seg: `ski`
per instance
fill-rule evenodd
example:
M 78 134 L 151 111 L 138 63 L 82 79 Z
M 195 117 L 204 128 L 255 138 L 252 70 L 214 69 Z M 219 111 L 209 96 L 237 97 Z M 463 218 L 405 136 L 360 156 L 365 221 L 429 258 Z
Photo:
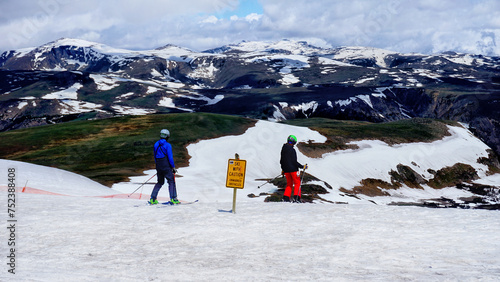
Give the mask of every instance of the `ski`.
M 190 201 L 192 202 L 186 201 L 180 201 L 180 203 L 178 204 L 173 204 L 173 203 L 169 201 L 165 202 L 162 202 L 157 205 L 158 207 L 158 208 L 167 206 L 171 206 L 184 205 L 193 204 L 199 201 L 197 200 L 193 201 Z
M 149 206 L 155 206 L 158 208 L 160 208 L 170 206 L 182 205 L 186 205 L 193 204 L 199 201 L 200 200 L 197 200 L 193 201 L 182 201 L 178 204 L 173 204 L 173 203 L 169 201 L 165 202 L 161 202 L 157 204 L 151 204 L 148 202 L 142 205 L 134 205 L 134 207 Z

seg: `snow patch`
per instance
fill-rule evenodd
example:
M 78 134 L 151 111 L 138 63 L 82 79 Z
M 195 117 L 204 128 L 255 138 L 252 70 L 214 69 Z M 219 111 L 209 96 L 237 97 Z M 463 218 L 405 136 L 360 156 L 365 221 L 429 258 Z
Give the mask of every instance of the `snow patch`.
M 319 104 L 315 101 L 310 101 L 312 102 L 304 103 L 295 106 L 291 106 L 289 107 L 296 111 L 301 111 L 306 117 L 310 115 L 305 112 L 310 110 L 313 112 L 315 112 Z
M 117 100 L 119 101 L 123 99 L 126 99 L 131 96 L 135 95 L 135 93 L 131 92 L 127 93 L 121 95 L 116 98 L 118 98 Z
M 60 102 L 61 107 L 60 112 L 62 114 L 71 114 L 89 112 L 100 109 L 102 105 L 89 102 L 74 100 L 61 100 Z
M 216 104 L 224 99 L 224 95 L 218 94 L 220 95 L 216 95 L 213 99 L 211 99 L 207 97 L 204 98 L 206 98 L 205 100 L 207 101 L 207 105 L 212 105 Z
M 239 89 L 243 90 L 254 89 L 249 85 L 243 85 L 241 86 L 232 88 L 235 89 Z
M 318 63 L 324 65 L 336 66 L 349 67 L 360 67 L 352 64 L 346 63 L 336 60 L 324 57 L 318 57 Z
M 500 183 L 500 173 L 498 173 L 496 174 L 487 176 L 475 181 L 474 182 L 478 184 L 493 186 L 498 186 Z
M 358 95 L 354 97 L 350 97 L 349 99 L 339 100 L 335 101 L 335 105 L 337 105 L 341 107 L 345 107 L 349 105 L 354 102 L 356 102 L 359 100 L 363 101 L 365 103 L 372 108 L 373 108 L 372 101 L 371 103 L 370 95 Z
M 151 72 L 151 75 L 154 77 L 163 77 L 163 75 L 155 69 L 154 68 Z
M 185 84 L 180 82 L 173 82 L 169 81 L 171 82 L 162 82 L 160 83 L 166 87 L 170 88 L 179 89 L 185 87 Z
M 83 87 L 83 85 L 79 83 L 75 83 L 74 85 L 64 90 L 48 94 L 42 97 L 42 99 L 71 99 L 76 100 L 78 97 L 77 91 L 81 88 Z
M 17 107 L 19 110 L 20 110 L 27 106 L 29 104 L 27 103 L 29 102 L 23 101 L 19 103 Z
M 218 71 L 219 71 L 219 69 L 215 67 L 212 60 L 208 59 L 204 59 L 196 68 L 195 70 L 188 74 L 188 77 L 195 78 L 213 79 Z
M 413 71 L 418 74 L 422 76 L 430 78 L 439 82 L 442 82 L 441 78 L 440 80 L 441 75 L 433 73 L 431 70 L 423 69 L 414 69 Z
M 332 59 L 337 60 L 345 60 L 368 59 L 373 59 L 379 67 L 387 68 L 388 67 L 385 61 L 385 57 L 388 55 L 396 54 L 396 52 L 380 49 L 375 48 L 359 47 L 343 47 L 337 50 L 337 54 L 333 55 Z
M 300 82 L 300 79 L 292 74 L 284 74 L 282 77 L 282 79 L 280 79 L 277 81 L 283 85 L 290 85 L 295 84 Z
M 127 106 L 119 105 L 114 105 L 110 107 L 120 114 L 127 115 L 145 115 L 150 114 L 156 112 L 153 110 L 149 109 L 145 109 Z
M 97 86 L 98 90 L 105 91 L 110 90 L 118 86 L 118 82 L 123 81 L 123 79 L 116 77 L 112 76 L 93 74 L 88 75 L 94 80 L 94 82 Z
M 156 92 L 162 90 L 162 89 L 152 86 L 148 86 L 146 93 L 147 94 L 151 94 Z
M 359 96 L 355 96 L 363 101 L 373 109 L 373 107 L 370 97 L 370 95 L 357 95 Z
M 474 64 L 475 60 L 476 59 L 469 54 L 458 54 L 456 55 L 444 55 L 445 58 L 450 61 L 455 63 L 460 64 L 471 66 Z
M 376 77 L 367 77 L 369 78 L 364 78 L 359 80 L 354 83 L 357 85 L 362 84 L 369 81 L 375 80 Z
M 238 44 L 226 46 L 231 50 L 235 50 L 249 53 L 248 56 L 255 56 L 261 54 L 273 54 L 277 50 L 282 50 L 289 53 L 293 55 L 298 55 L 309 56 L 317 54 L 322 51 L 324 51 L 324 49 L 309 45 L 307 43 L 298 41 L 290 40 L 280 40 L 282 41 L 272 42 L 255 41 L 247 42 L 242 42 Z
M 180 95 L 182 94 L 177 95 L 177 96 L 194 100 L 198 100 L 205 101 L 208 103 L 205 105 L 213 105 L 223 100 L 224 99 L 224 95 L 220 94 L 216 95 L 214 98 L 210 98 L 200 94 L 194 92 L 190 92 L 190 95 Z
M 273 114 L 273 118 L 268 120 L 273 121 L 275 121 L 274 122 L 286 120 L 286 118 L 281 112 L 279 107 L 275 105 L 272 106 L 276 109 L 275 110 Z
M 177 108 L 176 107 L 174 103 L 172 98 L 165 97 L 161 97 L 163 98 L 159 101 L 158 106 L 173 108 Z

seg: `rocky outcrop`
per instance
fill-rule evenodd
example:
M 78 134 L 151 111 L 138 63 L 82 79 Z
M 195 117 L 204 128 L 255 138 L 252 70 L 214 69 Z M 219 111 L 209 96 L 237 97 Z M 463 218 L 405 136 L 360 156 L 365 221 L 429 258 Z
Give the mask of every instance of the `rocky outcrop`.
M 403 184 L 411 188 L 417 188 L 422 189 L 422 184 L 426 184 L 426 180 L 420 175 L 408 166 L 403 165 L 399 164 L 396 171 L 391 170 L 390 174 L 393 185 L 400 186 Z

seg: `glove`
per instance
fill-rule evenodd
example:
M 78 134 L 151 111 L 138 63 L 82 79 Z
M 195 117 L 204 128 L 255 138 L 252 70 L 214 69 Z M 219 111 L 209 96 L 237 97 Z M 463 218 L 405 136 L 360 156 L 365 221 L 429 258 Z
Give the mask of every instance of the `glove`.
M 285 175 L 285 174 L 283 170 L 281 172 L 282 177 L 283 176 Z
M 304 170 L 308 169 L 308 165 L 306 163 L 303 168 Z
M 176 174 L 177 173 L 177 169 L 176 168 L 172 168 L 173 175 L 174 174 Z

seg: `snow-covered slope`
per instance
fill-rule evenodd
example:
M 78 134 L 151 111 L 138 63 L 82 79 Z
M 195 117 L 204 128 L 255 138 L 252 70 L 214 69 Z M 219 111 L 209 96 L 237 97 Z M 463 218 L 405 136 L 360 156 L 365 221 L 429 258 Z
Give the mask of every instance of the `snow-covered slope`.
M 300 55 L 309 56 L 321 54 L 329 51 L 329 49 L 325 49 L 308 44 L 307 42 L 290 40 L 282 40 L 274 42 L 256 41 L 247 42 L 247 40 L 237 44 L 232 44 L 209 50 L 205 51 L 207 53 L 216 53 L 225 54 L 237 52 L 242 52 L 248 57 L 265 54 L 281 54 Z
M 0 167 L 5 176 L 8 169 L 15 169 L 15 174 L 16 186 L 24 188 L 29 192 L 31 188 L 35 188 L 37 192 L 42 194 L 45 192 L 71 196 L 103 196 L 116 194 L 116 192 L 102 185 L 83 176 L 63 170 L 54 168 L 16 161 L 0 159 Z M 4 191 L 7 185 L 6 179 L 0 180 L 0 186 Z
M 362 200 L 351 200 L 355 205 L 263 203 L 262 198 L 250 199 L 245 194 L 258 191 L 256 185 L 264 183 L 254 178 L 272 177 L 280 173 L 278 161 L 280 147 L 288 134 L 296 134 L 300 141 L 324 142 L 325 138 L 309 129 L 261 121 L 242 135 L 201 141 L 188 147 L 191 158 L 189 167 L 181 168 L 177 180 L 179 196 L 186 200 L 200 199 L 199 203 L 191 205 L 152 207 L 143 205 L 145 200 L 108 198 L 109 194 L 132 191 L 153 174 L 132 179 L 130 183 L 120 183 L 110 189 L 75 174 L 49 168 L 4 160 L 0 161 L 2 203 L 7 203 L 7 168 L 15 168 L 18 190 L 16 197 L 15 230 L 4 229 L 1 234 L 4 242 L 14 233 L 16 254 L 15 275 L 6 271 L 12 267 L 6 264 L 8 252 L 2 247 L 4 262 L 0 276 L 1 281 L 170 281 L 273 281 L 290 280 L 339 281 L 367 280 L 394 281 L 440 281 L 444 280 L 495 281 L 500 270 L 500 241 L 496 239 L 500 230 L 500 214 L 496 211 L 449 209 L 431 209 L 378 205 Z M 310 159 L 299 153 L 299 162 L 310 164 L 310 171 L 335 186 L 325 197 L 332 199 L 340 198 L 337 187 L 350 184 L 368 175 L 385 176 L 384 169 L 399 162 L 414 161 L 423 171 L 460 160 L 469 163 L 481 171 L 485 168 L 473 163 L 476 158 L 483 155 L 486 147 L 462 128 L 449 128 L 453 135 L 429 144 L 405 144 L 391 147 L 376 141 L 360 141 L 358 150 L 343 151 L 327 155 L 320 159 Z M 246 187 L 238 192 L 237 214 L 230 214 L 232 190 L 224 187 L 227 159 L 233 157 L 235 152 L 248 161 Z M 30 187 L 72 196 L 56 196 L 20 192 L 27 179 Z M 150 192 L 152 185 L 146 184 L 143 193 Z M 273 189 L 267 185 L 258 190 L 267 191 Z M 168 195 L 163 187 L 161 195 Z
M 18 194 L 17 251 L 16 275 L 8 273 L 6 248 L 1 249 L 4 257 L 0 275 L 1 281 L 279 281 L 495 281 L 498 277 L 500 261 L 500 243 L 497 239 L 500 231 L 499 213 L 495 211 L 444 209 L 366 205 L 301 205 L 255 202 L 238 203 L 236 215 L 219 211 L 230 209 L 230 204 L 208 203 L 163 208 L 147 207 L 134 207 L 129 200 Z M 4 227 L 1 233 L 5 245 L 8 230 Z
M 344 48 L 339 48 L 335 54 L 332 58 L 336 60 L 345 61 L 368 60 L 373 60 L 377 66 L 385 68 L 387 65 L 385 61 L 385 57 L 389 55 L 396 55 L 397 52 L 390 51 L 376 48 L 358 47 L 342 47 Z
M 355 203 L 374 201 L 381 203 L 396 202 L 413 202 L 423 199 L 446 197 L 455 199 L 472 195 L 468 192 L 452 188 L 438 190 L 427 187 L 423 190 L 406 188 L 390 191 L 392 197 L 373 198 L 360 196 L 364 201 L 348 197 L 338 189 L 343 188 L 350 189 L 359 184 L 362 179 L 373 178 L 391 182 L 390 170 L 395 170 L 399 163 L 410 167 L 427 180 L 433 178 L 428 170 L 436 170 L 459 163 L 469 164 L 475 168 L 480 178 L 486 178 L 487 166 L 476 163 L 479 157 L 488 157 L 487 146 L 463 127 L 449 127 L 451 135 L 441 140 L 430 143 L 413 143 L 391 146 L 379 141 L 363 141 L 355 142 L 360 149 L 340 151 L 324 155 L 322 158 L 309 158 L 298 152 L 298 161 L 309 166 L 308 172 L 331 185 L 333 189 L 327 189 L 330 193 L 323 196 L 325 200 Z M 323 142 L 327 139 L 315 131 L 306 128 L 261 121 L 241 136 L 232 136 L 202 141 L 187 147 L 191 157 L 189 166 L 178 170 L 181 177 L 177 178 L 179 194 L 188 199 L 198 199 L 204 201 L 225 201 L 231 199 L 232 189 L 224 188 L 228 158 L 233 158 L 235 153 L 247 161 L 246 188 L 238 194 L 239 200 L 256 201 L 245 196 L 251 193 L 272 192 L 277 188 L 267 184 L 258 190 L 257 186 L 265 183 L 257 179 L 272 178 L 280 174 L 279 157 L 281 147 L 288 135 L 293 134 L 299 138 L 299 142 Z M 124 192 L 134 191 L 137 183 L 142 183 L 156 173 L 152 171 L 146 171 L 146 176 L 132 178 L 131 183 L 116 183 L 112 188 Z M 159 193 L 168 196 L 168 191 L 165 189 Z
M 52 50 L 63 47 L 68 47 L 74 50 L 82 48 L 87 53 L 94 52 L 103 56 L 114 56 L 117 58 L 126 58 L 146 56 L 156 56 L 171 59 L 177 58 L 182 61 L 181 57 L 188 57 L 191 55 L 195 56 L 197 53 L 188 49 L 172 45 L 167 45 L 163 47 L 152 50 L 147 50 L 139 51 L 116 48 L 103 44 L 79 39 L 67 38 L 62 38 L 55 41 L 48 43 L 36 48 L 29 48 L 21 52 L 21 51 L 15 55 L 19 58 L 25 56 L 32 55 L 36 58 L 43 57 L 45 53 L 51 52 Z

